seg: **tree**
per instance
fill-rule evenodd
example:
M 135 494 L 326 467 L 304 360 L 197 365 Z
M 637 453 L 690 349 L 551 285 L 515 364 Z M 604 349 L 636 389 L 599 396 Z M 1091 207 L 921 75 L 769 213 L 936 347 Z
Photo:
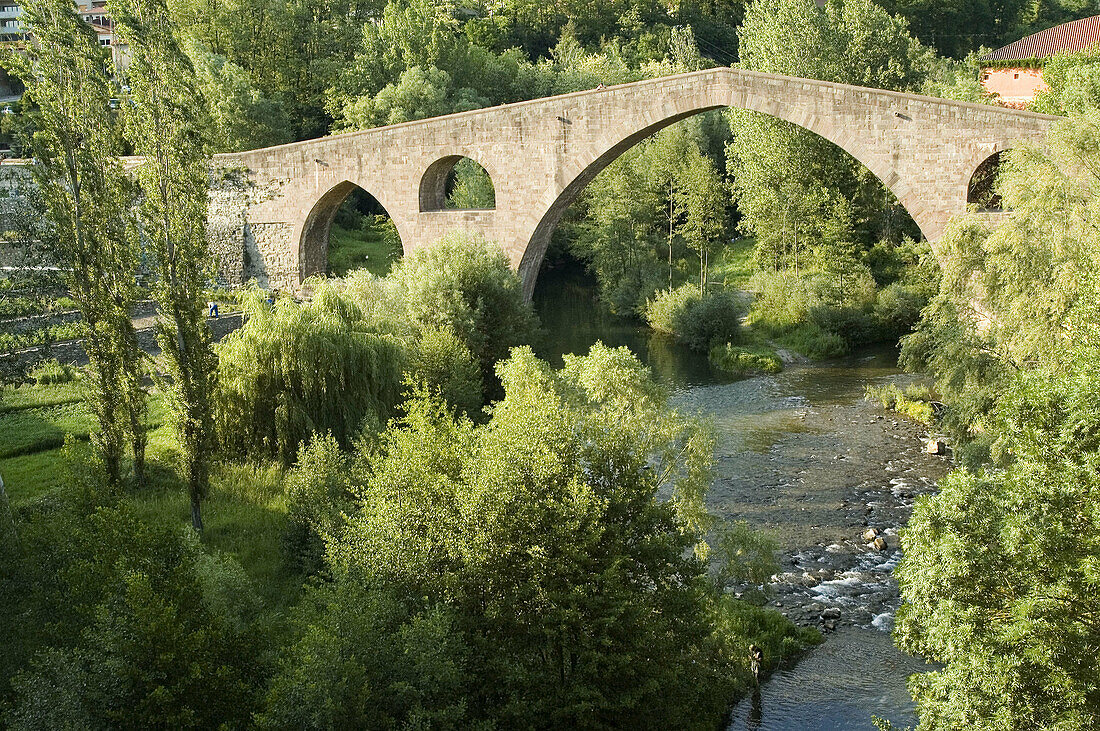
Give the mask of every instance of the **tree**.
M 494 383 L 494 366 L 514 346 L 530 342 L 537 321 L 529 304 L 524 302 L 520 283 L 500 248 L 486 240 L 457 233 L 445 237 L 431 246 L 418 249 L 398 262 L 388 278 L 394 290 L 399 293 L 404 319 L 419 333 L 448 327 L 473 355 L 480 367 L 484 385 Z
M 905 601 L 899 613 L 895 637 L 902 648 L 943 664 L 943 669 L 914 676 L 910 686 L 918 707 L 921 729 L 1095 728 L 1100 721 L 1100 677 L 1094 655 L 1100 639 L 1100 573 L 1100 515 L 1097 511 L 1100 488 L 1095 467 L 1100 453 L 1095 437 L 1100 413 L 1097 340 L 1077 350 L 1078 362 L 1066 369 L 1041 369 L 1017 378 L 1010 392 L 1002 395 L 993 426 L 1000 435 L 998 448 L 1010 462 L 1007 468 L 955 473 L 942 483 L 938 495 L 920 500 L 903 538 L 905 557 L 897 572 Z
M 1046 61 L 1043 67 L 1043 79 L 1047 86 L 1045 90 L 1039 92 L 1029 106 L 1034 111 L 1057 115 L 1078 114 L 1100 107 L 1100 53 L 1095 49 L 1087 49 L 1081 52 L 1070 54 L 1058 54 Z
M 195 534 L 143 520 L 99 475 L 91 475 L 71 442 L 64 453 L 73 467 L 71 479 L 37 509 L 20 514 L 16 549 L 1 557 L 0 580 L 6 611 L 0 621 L 5 637 L 3 692 L 11 675 L 11 694 L 4 692 L 3 726 L 13 729 L 148 727 L 168 724 L 181 729 L 244 725 L 253 707 L 254 690 L 261 677 L 254 621 L 259 602 L 242 568 L 233 559 L 204 551 Z
M 92 367 L 92 406 L 100 429 L 93 436 L 111 483 L 119 483 L 127 432 L 133 443 L 135 476 L 142 480 L 145 440 L 142 356 L 130 318 L 136 291 L 137 252 L 127 216 L 132 195 L 117 155 L 121 144 L 110 102 L 112 94 L 107 75 L 107 59 L 93 32 L 67 1 L 36 0 L 25 6 L 23 22 L 36 41 L 22 54 L 10 54 L 6 60 L 27 86 L 24 102 L 36 106 L 36 125 L 26 144 L 36 160 L 31 169 L 38 189 L 35 197 L 47 226 L 36 228 L 34 233 L 56 243 L 60 263 L 69 269 L 66 280 L 70 295 L 81 311 L 84 347 Z
M 329 434 L 346 450 L 365 428 L 370 434 L 386 425 L 399 401 L 402 369 L 406 360 L 404 343 L 392 336 L 380 334 L 355 305 L 327 285 L 315 288 L 313 299 L 305 306 L 283 300 L 272 310 L 257 291 L 245 304 L 248 321 L 219 344 L 215 421 L 218 440 L 227 453 L 253 457 L 275 457 L 287 465 L 293 462 L 301 446 L 315 434 Z
M 318 591 L 319 607 L 304 618 L 299 641 L 283 658 L 264 719 L 271 725 L 401 726 L 421 716 L 424 697 L 441 717 L 438 725 L 554 728 L 583 726 L 702 727 L 718 723 L 739 680 L 747 677 L 747 636 L 734 630 L 737 608 L 721 599 L 708 575 L 702 539 L 713 522 L 702 503 L 711 475 L 713 437 L 705 424 L 667 410 L 667 396 L 628 350 L 595 345 L 588 356 L 568 356 L 559 373 L 521 347 L 497 367 L 505 394 L 484 426 L 454 418 L 448 406 L 422 389 L 412 394 L 402 418 L 383 434 L 378 447 L 360 450 L 347 474 L 356 503 L 343 525 L 326 539 L 326 558 L 333 582 Z M 642 701 L 656 691 L 665 699 L 657 708 Z M 439 678 L 428 697 L 423 678 Z
M 903 539 L 905 557 L 897 572 L 905 603 L 898 616 L 896 638 L 900 646 L 943 664 L 943 669 L 914 678 L 911 685 L 924 729 L 1095 728 L 1100 721 L 1095 649 L 1100 643 L 1097 566 L 1100 561 L 1096 470 L 1100 449 L 1096 438 L 1100 363 L 1100 332 L 1096 326 L 1100 287 L 1094 268 L 1100 249 L 1096 218 L 1100 178 L 1100 112 L 1092 109 L 1054 125 L 1044 147 L 1023 145 L 1009 152 L 998 185 L 1009 210 L 1006 220 L 993 230 L 966 220 L 955 222 L 941 241 L 942 278 L 939 293 L 925 311 L 919 331 L 905 340 L 905 355 L 931 369 L 949 406 L 947 423 L 957 435 L 964 466 L 943 482 L 940 494 L 920 500 Z
M 127 72 L 131 96 L 126 107 L 126 133 L 136 153 L 145 157 L 137 172 L 143 195 L 139 216 L 157 277 L 153 290 L 163 319 L 156 329 L 171 384 L 169 390 L 171 408 L 180 441 L 184 476 L 191 500 L 192 525 L 196 531 L 202 531 L 201 502 L 208 488 L 213 428 L 211 395 L 216 362 L 205 317 L 205 290 L 208 279 L 206 225 L 208 178 L 204 132 L 206 125 L 193 90 L 194 69 L 177 42 L 164 0 L 119 0 L 110 6 L 111 15 L 130 47 L 132 57 Z
M 209 136 L 211 152 L 227 152 L 252 149 L 281 144 L 292 141 L 290 120 L 280 100 L 269 98 L 257 89 L 246 71 L 223 56 L 209 52 L 196 42 L 191 42 L 185 49 L 195 69 L 197 84 L 201 92 L 211 125 Z
M 789 123 L 754 112 L 731 110 L 731 127 L 737 133 L 728 150 L 728 167 L 734 186 L 734 198 L 742 215 L 740 230 L 758 239 L 757 260 L 763 266 L 780 268 L 805 266 L 809 252 L 826 259 L 830 251 L 857 244 L 866 250 L 888 229 L 898 240 L 907 231 L 916 232 L 910 221 L 905 228 L 892 225 L 899 204 L 878 180 L 842 150 L 826 140 Z M 801 0 L 759 0 L 748 7 L 740 32 L 741 64 L 748 69 L 887 89 L 908 90 L 920 85 L 932 53 L 908 35 L 905 20 L 887 14 L 869 0 L 831 1 L 821 8 Z

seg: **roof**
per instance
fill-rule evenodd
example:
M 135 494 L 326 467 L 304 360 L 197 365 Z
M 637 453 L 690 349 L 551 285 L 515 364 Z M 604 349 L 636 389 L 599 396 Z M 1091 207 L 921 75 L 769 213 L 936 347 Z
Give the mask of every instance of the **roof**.
M 1003 61 L 1046 58 L 1061 52 L 1077 52 L 1100 44 L 1100 15 L 1098 15 L 1064 23 L 1027 36 L 982 57 L 980 61 Z

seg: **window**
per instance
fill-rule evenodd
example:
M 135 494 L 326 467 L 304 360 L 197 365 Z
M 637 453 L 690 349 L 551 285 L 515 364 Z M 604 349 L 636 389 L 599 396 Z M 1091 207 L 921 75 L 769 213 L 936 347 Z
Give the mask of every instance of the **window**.
M 1018 73 L 1014 73 L 1014 79 L 1019 79 L 1019 73 L 1017 72 Z

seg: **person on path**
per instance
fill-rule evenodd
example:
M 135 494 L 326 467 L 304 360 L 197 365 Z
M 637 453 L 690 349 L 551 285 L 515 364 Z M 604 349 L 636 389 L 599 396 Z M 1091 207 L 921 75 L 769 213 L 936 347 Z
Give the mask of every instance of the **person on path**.
M 217 319 L 219 315 L 218 310 L 218 303 L 212 300 L 208 301 L 209 317 Z

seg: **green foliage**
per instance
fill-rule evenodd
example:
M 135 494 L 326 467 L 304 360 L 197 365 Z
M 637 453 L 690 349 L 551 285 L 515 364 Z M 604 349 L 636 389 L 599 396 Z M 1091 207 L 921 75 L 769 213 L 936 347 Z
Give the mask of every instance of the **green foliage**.
M 870 400 L 878 401 L 884 409 L 893 410 L 926 425 L 934 424 L 935 415 L 931 400 L 931 395 L 927 387 L 912 385 L 903 390 L 893 383 L 882 386 L 866 386 L 865 391 L 865 397 Z
M 1073 313 L 1090 302 L 1090 284 L 1100 246 L 1095 226 L 1097 180 L 1091 161 L 1100 160 L 1100 112 L 1093 110 L 1055 125 L 1044 149 L 1025 145 L 1010 150 L 1002 161 L 998 188 L 1010 213 L 994 231 L 975 221 L 963 220 L 951 225 L 939 243 L 942 276 L 939 291 L 924 311 L 918 332 L 905 339 L 902 356 L 910 368 L 927 367 L 936 376 L 936 388 L 951 405 L 945 423 L 960 443 L 990 430 L 989 418 L 998 398 L 1019 369 L 1060 362 L 1071 354 L 1076 338 Z
M 402 256 L 402 246 L 396 228 L 388 216 L 367 215 L 348 222 L 349 226 L 340 225 L 339 218 L 330 228 L 328 258 L 328 274 L 341 278 L 356 269 L 365 269 L 375 276 L 387 276 L 395 261 Z
M 464 343 L 449 329 L 428 329 L 422 333 L 417 343 L 406 377 L 406 381 L 417 387 L 422 387 L 441 398 L 461 415 L 475 416 L 483 403 L 481 373 L 478 363 Z
M 330 433 L 346 449 L 364 428 L 372 431 L 387 423 L 398 400 L 405 348 L 396 338 L 373 331 L 356 306 L 329 285 L 319 284 L 310 303 L 301 306 L 283 298 L 271 309 L 258 291 L 246 305 L 247 322 L 219 343 L 215 418 L 219 442 L 229 453 L 256 457 L 272 456 L 289 465 L 296 457 L 300 445 L 315 433 Z
M 413 394 L 402 418 L 383 435 L 379 449 L 361 450 L 348 474 L 357 503 L 343 527 L 326 542 L 333 582 L 319 589 L 299 623 L 301 639 L 283 657 L 262 720 L 267 725 L 403 725 L 434 713 L 433 725 L 454 726 L 699 725 L 718 723 L 735 687 L 747 681 L 746 644 L 768 634 L 778 657 L 805 647 L 810 639 L 780 618 L 747 611 L 720 596 L 707 576 L 702 539 L 711 524 L 701 501 L 710 480 L 713 439 L 703 425 L 668 411 L 666 396 L 630 352 L 596 345 L 587 357 L 567 356 L 564 368 L 556 373 L 522 347 L 497 367 L 506 392 L 483 427 L 452 416 L 448 407 L 423 389 Z M 666 701 L 655 708 L 639 701 L 657 689 Z
M 801 267 L 833 258 L 832 251 L 866 248 L 882 237 L 897 237 L 914 227 L 891 193 L 876 178 L 840 148 L 810 132 L 770 116 L 732 109 L 729 116 L 736 135 L 727 152 L 735 200 L 742 215 L 739 230 L 756 238 L 759 265 L 770 268 Z M 823 9 L 801 0 L 760 0 L 749 5 L 740 32 L 740 64 L 747 69 L 888 89 L 914 90 L 921 84 L 931 52 L 908 35 L 904 20 L 891 16 L 869 0 L 827 3 Z
M 70 364 L 61 364 L 55 358 L 41 362 L 31 369 L 28 374 L 39 386 L 46 385 L 68 383 L 80 378 L 80 371 Z
M 120 34 L 129 45 L 132 58 L 126 69 L 131 103 L 123 105 L 127 138 L 143 161 L 136 171 L 142 194 L 138 220 L 156 280 L 152 290 L 163 318 L 155 328 L 168 381 L 162 382 L 179 436 L 185 480 L 191 500 L 193 528 L 202 531 L 201 502 L 208 488 L 212 448 L 214 444 L 212 394 L 216 361 L 206 320 L 206 294 L 209 252 L 205 235 L 209 180 L 206 133 L 210 124 L 194 92 L 195 69 L 179 44 L 165 0 L 112 0 L 108 10 Z
M 646 304 L 645 313 L 646 320 L 653 329 L 672 335 L 695 350 L 706 351 L 718 344 L 737 341 L 740 337 L 741 319 L 744 315 L 744 305 L 736 294 L 727 290 L 712 290 L 703 294 L 695 284 L 685 284 L 671 291 L 662 291 Z
M 446 208 L 455 209 L 488 209 L 495 208 L 495 192 L 492 180 L 485 169 L 469 158 L 462 158 L 455 166 L 453 170 L 453 188 L 449 193 L 446 200 Z
M 915 676 L 911 682 L 923 729 L 1093 728 L 1100 703 L 1095 649 L 1100 638 L 1096 622 L 1100 520 L 1097 510 L 1096 435 L 1098 355 L 1093 341 L 1070 372 L 1042 370 L 1023 376 L 1002 399 L 997 415 L 998 451 L 1009 460 L 1007 468 L 976 473 L 956 472 L 943 482 L 939 494 L 920 500 L 903 539 L 905 558 L 897 573 L 906 601 L 898 615 L 896 637 L 901 647 L 944 664 L 944 669 Z
M 231 559 L 204 551 L 194 536 L 141 519 L 79 464 L 66 489 L 19 514 L 16 552 L 5 552 L 0 578 L 1 624 L 6 643 L 0 670 L 5 681 L 15 670 L 4 720 L 6 728 L 21 729 L 174 725 L 185 729 L 245 723 L 251 712 L 259 669 L 252 624 L 257 606 L 253 591 L 239 564 Z
M 920 499 L 903 539 L 905 558 L 897 571 L 905 601 L 894 633 L 900 646 L 943 664 L 943 668 L 910 681 L 923 729 L 1095 728 L 1100 701 L 1096 674 L 1098 557 L 1096 499 L 1097 425 L 1100 361 L 1095 263 L 1100 246 L 1095 221 L 1100 118 L 1094 109 L 1055 125 L 1043 149 L 1023 145 L 1008 154 L 998 185 L 1010 212 L 994 231 L 967 220 L 956 222 L 941 240 L 942 275 L 939 292 L 924 311 L 919 330 L 905 340 L 903 354 L 909 363 L 927 366 L 949 406 L 944 422 L 962 448 L 963 469 L 947 477 L 937 495 Z
M 779 549 L 778 541 L 768 534 L 754 530 L 746 521 L 736 521 L 722 524 L 712 540 L 714 561 L 717 565 L 716 579 L 719 586 L 724 587 L 734 583 L 762 586 L 779 570 L 779 565 L 775 557 Z
M 290 120 L 282 103 L 276 99 L 269 98 L 256 88 L 249 74 L 241 67 L 221 55 L 210 52 L 194 41 L 184 45 L 195 72 L 195 81 L 204 103 L 210 123 L 209 136 L 212 152 L 227 152 L 252 149 L 292 142 Z
M 109 103 L 113 92 L 106 74 L 106 59 L 93 30 L 81 19 L 74 5 L 56 0 L 36 0 L 25 5 L 20 23 L 37 40 L 22 53 L 7 53 L 4 62 L 26 85 L 24 103 L 35 108 L 35 122 L 24 145 L 35 162 L 30 167 L 36 189 L 29 202 L 32 218 L 18 222 L 22 238 L 48 242 L 56 261 L 66 270 L 64 281 L 82 316 L 83 346 L 91 365 L 92 406 L 99 426 L 92 436 L 110 481 L 117 484 L 121 478 L 121 465 L 127 434 L 133 446 L 135 471 L 141 481 L 145 436 L 141 424 L 145 407 L 143 359 L 130 318 L 131 307 L 136 297 L 137 241 L 130 223 L 131 187 L 117 156 L 121 147 L 118 123 Z M 18 346 L 10 341 L 0 346 Z
M 773 349 L 758 347 L 742 347 L 727 343 L 723 345 L 716 345 L 711 348 L 708 355 L 710 363 L 715 367 L 731 376 L 742 377 L 759 373 L 768 374 L 779 373 L 783 367 L 782 361 Z
M 342 583 L 313 589 L 295 615 L 301 632 L 284 656 L 266 699 L 265 709 L 256 719 L 258 728 L 358 728 L 369 729 L 420 728 L 482 728 L 471 722 L 464 696 L 482 680 L 466 674 L 464 664 L 467 649 L 457 629 L 453 611 L 444 606 L 429 606 L 402 598 L 394 592 L 359 584 Z
M 299 448 L 295 467 L 288 475 L 285 484 L 288 518 L 284 541 L 284 548 L 291 563 L 307 574 L 315 573 L 323 567 L 323 539 L 334 540 L 343 521 L 342 512 L 352 507 L 347 474 L 349 461 L 338 442 L 329 434 L 315 436 Z
M 961 58 L 983 46 L 997 47 L 1008 44 L 1032 33 L 1043 30 L 1067 21 L 1087 16 L 1095 10 L 1087 0 L 1053 0 L 1036 4 L 1027 0 L 886 0 L 884 7 L 905 17 L 913 29 L 913 34 L 946 55 Z
M 1100 52 L 1095 47 L 1075 53 L 1062 53 L 1045 60 L 1043 67 L 1043 80 L 1048 87 L 1037 93 L 1029 108 L 1035 111 L 1056 115 L 1081 114 L 1088 110 L 1100 107 Z
M 79 322 L 66 323 L 51 325 L 41 328 L 15 333 L 0 333 L 0 352 L 10 352 L 33 347 L 78 339 L 86 333 L 86 328 Z
M 711 253 L 720 254 L 727 228 L 726 189 L 717 168 L 707 154 L 713 138 L 725 136 L 726 129 L 719 116 L 676 124 L 630 149 L 589 184 L 580 202 L 584 216 L 567 227 L 571 251 L 596 275 L 602 299 L 618 314 L 640 313 L 659 288 L 669 288 L 689 277 L 693 267 L 704 285 Z
M 529 342 L 537 324 L 529 304 L 524 302 L 519 280 L 509 267 L 507 259 L 499 247 L 488 241 L 463 234 L 450 234 L 431 246 L 418 249 L 398 262 L 389 278 L 392 286 L 400 294 L 405 317 L 418 333 L 423 333 L 431 329 L 450 328 L 475 357 L 480 367 L 484 382 L 489 383 L 493 377 L 495 363 L 505 357 L 511 347 Z

